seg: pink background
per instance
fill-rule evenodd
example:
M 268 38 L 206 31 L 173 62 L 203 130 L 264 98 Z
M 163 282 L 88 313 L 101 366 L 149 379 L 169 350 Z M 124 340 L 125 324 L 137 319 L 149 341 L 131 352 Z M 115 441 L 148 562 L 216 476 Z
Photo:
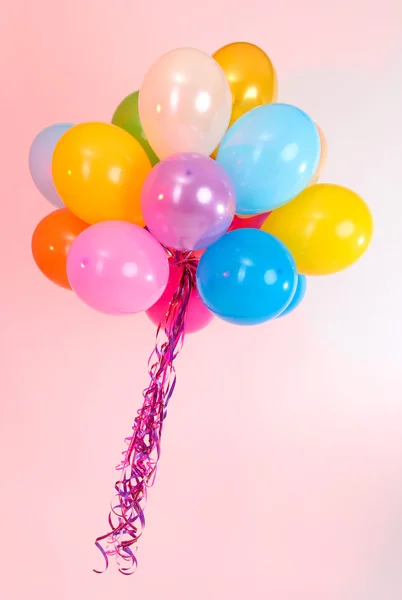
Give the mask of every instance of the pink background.
M 399 0 L 282 1 L 176 0 L 158 2 L 72 0 L 68 2 L 5 0 L 0 10 L 1 117 L 0 324 L 1 335 L 0 480 L 0 597 L 5 600 L 107 600 L 126 593 L 132 598 L 190 600 L 239 600 L 244 597 L 279 600 L 399 600 L 402 596 L 402 386 L 401 230 L 402 83 L 402 5 Z M 32 186 L 27 167 L 28 146 L 36 133 L 46 125 L 60 121 L 109 120 L 120 98 L 139 87 L 144 70 L 159 55 L 176 46 L 190 45 L 210 51 L 239 38 L 264 46 L 278 68 L 281 98 L 307 110 L 328 136 L 329 156 L 324 178 L 356 188 L 372 206 L 377 226 L 373 247 L 360 264 L 344 275 L 311 281 L 304 307 L 291 317 L 253 329 L 240 329 L 216 321 L 202 334 L 189 337 L 178 365 L 178 385 L 164 432 L 163 459 L 147 510 L 148 525 L 140 546 L 140 568 L 133 578 L 124 578 L 112 570 L 100 578 L 90 570 L 102 564 L 92 540 L 104 531 L 115 476 L 114 469 L 147 380 L 146 361 L 153 343 L 154 328 L 143 315 L 124 319 L 106 318 L 89 310 L 70 294 L 53 287 L 36 271 L 30 255 L 30 238 L 37 221 L 51 209 Z

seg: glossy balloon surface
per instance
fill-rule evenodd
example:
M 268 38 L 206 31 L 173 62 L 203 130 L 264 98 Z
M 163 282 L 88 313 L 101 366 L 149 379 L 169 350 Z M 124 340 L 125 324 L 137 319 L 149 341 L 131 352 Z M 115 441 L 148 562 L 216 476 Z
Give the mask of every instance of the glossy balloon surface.
M 197 287 L 202 300 L 211 311 L 224 320 L 240 325 L 254 325 L 276 317 L 286 308 L 294 294 L 297 283 L 297 275 L 293 259 L 287 248 L 276 238 L 257 229 L 240 229 L 228 233 L 207 249 L 201 257 L 197 271 Z

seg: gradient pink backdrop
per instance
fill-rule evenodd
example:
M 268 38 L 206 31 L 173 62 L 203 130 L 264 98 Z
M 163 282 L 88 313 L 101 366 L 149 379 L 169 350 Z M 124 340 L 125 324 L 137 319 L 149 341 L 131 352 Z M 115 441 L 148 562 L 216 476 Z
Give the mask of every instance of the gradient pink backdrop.
M 1 363 L 0 597 L 5 600 L 104 600 L 128 594 L 132 598 L 190 600 L 239 600 L 245 597 L 279 600 L 399 600 L 402 595 L 402 390 L 401 225 L 402 219 L 400 179 L 401 136 L 402 6 L 399 0 L 287 1 L 283 2 L 211 0 L 159 2 L 72 0 L 66 2 L 6 0 L 1 6 L 1 143 L 0 297 Z M 373 207 L 378 229 L 372 251 L 350 274 L 312 282 L 304 308 L 289 318 L 253 329 L 241 329 L 217 322 L 200 335 L 189 337 L 178 365 L 178 385 L 164 432 L 163 459 L 147 510 L 147 529 L 140 546 L 140 568 L 133 578 L 123 578 L 112 570 L 100 578 L 90 570 L 102 564 L 92 540 L 104 531 L 117 463 L 147 379 L 146 361 L 153 343 L 154 327 L 143 317 L 111 319 L 90 311 L 71 295 L 50 285 L 36 270 L 30 255 L 30 236 L 36 224 L 50 209 L 30 182 L 26 161 L 30 142 L 42 127 L 57 121 L 109 120 L 120 98 L 137 88 L 148 65 L 162 53 L 176 46 L 190 45 L 210 51 L 239 38 L 264 46 L 279 72 L 281 98 L 304 107 L 326 132 L 329 145 L 328 167 L 324 177 L 357 188 Z

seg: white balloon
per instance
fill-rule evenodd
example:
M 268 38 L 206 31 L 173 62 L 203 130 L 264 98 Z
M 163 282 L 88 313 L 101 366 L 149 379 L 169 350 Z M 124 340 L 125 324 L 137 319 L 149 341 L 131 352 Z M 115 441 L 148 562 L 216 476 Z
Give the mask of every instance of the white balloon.
M 171 51 L 156 61 L 145 76 L 139 95 L 139 115 L 145 135 L 157 156 L 161 159 L 180 152 L 193 152 L 209 156 L 216 149 L 228 128 L 232 109 L 232 98 L 230 88 L 222 69 L 212 57 L 199 50 L 188 48 L 184 48 Z

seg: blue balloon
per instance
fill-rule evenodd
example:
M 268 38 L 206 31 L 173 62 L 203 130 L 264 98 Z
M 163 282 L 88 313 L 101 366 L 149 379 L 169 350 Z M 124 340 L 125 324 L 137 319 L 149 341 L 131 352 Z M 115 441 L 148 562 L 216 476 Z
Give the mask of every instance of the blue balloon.
M 273 210 L 285 204 L 291 200 L 309 185 L 318 167 L 321 149 L 320 138 L 316 125 L 307 114 L 294 106 L 274 103 L 260 106 L 243 115 L 233 124 L 224 137 L 218 151 L 217 160 L 228 173 L 235 187 L 237 204 L 236 214 L 251 215 Z
M 278 317 L 282 317 L 294 311 L 300 304 L 304 298 L 306 291 L 306 278 L 304 275 L 298 274 L 297 285 L 294 295 L 289 304 L 285 309 Z
M 57 208 L 62 208 L 64 205 L 54 185 L 52 175 L 52 158 L 55 147 L 62 135 L 74 125 L 70 123 L 59 123 L 50 126 L 41 131 L 35 138 L 31 146 L 29 153 L 29 167 L 32 178 L 37 188 L 50 203 Z
M 197 270 L 197 288 L 201 298 L 208 308 L 219 317 L 229 322 L 241 325 L 252 325 L 261 323 L 276 317 L 286 308 L 294 294 L 297 283 L 297 274 L 294 259 L 284 244 L 272 235 L 258 229 L 239 229 L 225 235 L 207 249 L 201 258 Z

